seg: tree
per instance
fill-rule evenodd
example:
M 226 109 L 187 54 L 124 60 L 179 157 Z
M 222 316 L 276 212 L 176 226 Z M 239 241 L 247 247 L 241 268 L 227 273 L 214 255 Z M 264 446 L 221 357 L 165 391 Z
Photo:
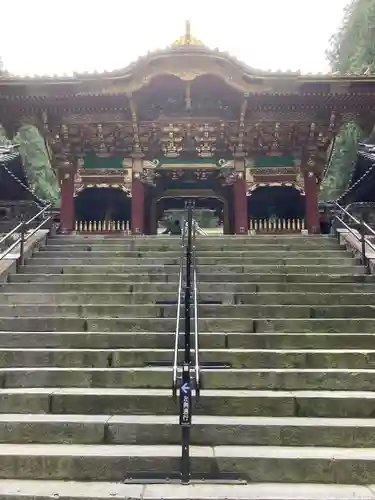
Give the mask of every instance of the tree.
M 7 136 L 5 129 L 1 123 L 0 124 L 0 146 L 7 146 L 11 145 L 11 142 Z
M 14 139 L 16 143 L 20 144 L 20 153 L 22 157 L 25 170 L 30 186 L 33 191 L 40 199 L 55 203 L 59 201 L 59 188 L 56 176 L 52 169 L 44 140 L 35 125 L 25 124 L 21 126 Z
M 373 71 L 375 68 L 375 0 L 352 0 L 346 7 L 342 24 L 337 33 L 333 35 L 330 42 L 330 46 L 326 53 L 332 69 L 343 74 L 348 73 L 362 73 L 367 70 Z
M 326 174 L 323 180 L 319 197 L 323 200 L 330 200 L 337 199 L 345 190 L 349 183 L 354 165 L 357 157 L 358 142 L 362 139 L 363 134 L 357 125 L 352 123 L 347 123 L 341 130 L 336 139 L 329 166 Z
M 326 54 L 331 66 L 332 71 L 342 74 L 361 73 L 367 72 L 375 74 L 375 0 L 352 0 L 346 7 L 342 24 L 337 33 L 332 37 Z M 338 197 L 347 187 L 355 160 L 359 141 L 364 139 L 365 133 L 354 123 L 348 123 L 343 126 L 337 137 L 330 163 L 328 167 L 326 176 L 322 184 L 321 199 L 333 199 Z
M 22 125 L 15 136 L 12 141 L 7 137 L 4 127 L 0 123 L 0 145 L 8 145 L 13 142 L 20 145 L 20 153 L 22 158 L 26 176 L 30 187 L 37 197 L 42 200 L 58 204 L 60 195 L 59 187 L 57 179 L 52 169 L 44 140 L 38 130 L 34 125 L 26 124 Z

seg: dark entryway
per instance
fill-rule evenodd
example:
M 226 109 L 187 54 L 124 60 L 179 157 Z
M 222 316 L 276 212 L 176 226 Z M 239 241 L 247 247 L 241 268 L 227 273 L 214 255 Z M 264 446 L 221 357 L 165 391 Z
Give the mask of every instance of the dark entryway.
M 302 219 L 305 217 L 305 198 L 298 190 L 293 187 L 283 186 L 267 186 L 263 187 L 258 187 L 248 198 L 248 213 L 250 218 L 254 220 L 285 219 L 283 220 Z
M 75 207 L 76 221 L 83 222 L 101 222 L 105 221 L 118 222 L 130 222 L 131 218 L 131 198 L 123 190 L 116 188 L 101 188 L 93 187 L 86 189 L 79 193 L 75 199 Z
M 224 214 L 224 205 L 223 201 L 217 198 L 213 197 L 202 198 L 194 197 L 195 205 L 195 217 L 202 228 L 217 228 L 223 227 L 225 217 Z M 190 197 L 165 197 L 158 200 L 156 212 L 159 230 L 164 228 L 166 220 L 176 219 L 180 219 L 183 215 L 186 200 Z

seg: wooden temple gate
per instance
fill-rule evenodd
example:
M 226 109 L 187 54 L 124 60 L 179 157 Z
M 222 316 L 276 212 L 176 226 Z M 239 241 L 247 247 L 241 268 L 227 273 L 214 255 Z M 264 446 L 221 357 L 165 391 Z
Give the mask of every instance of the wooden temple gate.
M 0 121 L 11 136 L 21 123 L 34 123 L 43 135 L 61 186 L 61 218 L 63 231 L 114 232 L 140 234 L 155 233 L 155 222 L 150 211 L 150 202 L 159 189 L 167 190 L 174 187 L 203 190 L 220 184 L 228 201 L 228 232 L 245 235 L 248 231 L 273 232 L 319 231 L 318 193 L 336 133 L 345 122 L 355 121 L 368 133 L 372 131 L 375 112 L 375 76 L 366 74 L 341 76 L 257 71 L 217 50 L 212 50 L 193 37 L 189 28 L 183 36 L 166 49 L 153 52 L 121 70 L 100 74 L 76 74 L 70 77 L 31 78 L 1 77 L 0 82 Z M 287 215 L 279 213 L 251 214 L 249 199 L 258 185 L 287 185 L 303 193 L 304 213 Z M 80 217 L 76 209 L 76 199 L 80 191 L 101 184 L 125 192 L 124 204 L 129 215 L 100 218 L 96 215 Z

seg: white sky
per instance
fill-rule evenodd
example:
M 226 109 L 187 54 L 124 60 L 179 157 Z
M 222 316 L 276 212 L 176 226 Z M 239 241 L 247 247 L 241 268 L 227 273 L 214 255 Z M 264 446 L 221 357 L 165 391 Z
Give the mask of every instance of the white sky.
M 166 47 L 184 33 L 185 19 L 191 20 L 193 34 L 207 45 L 227 52 L 255 68 L 264 69 L 301 70 L 305 72 L 324 72 L 329 69 L 324 53 L 330 37 L 340 24 L 347 0 L 184 0 L 108 0 L 104 1 L 74 0 L 18 0 L 1 21 L 0 32 L 0 54 L 6 69 L 17 74 L 61 74 L 76 71 L 102 71 L 122 68 L 153 49 Z

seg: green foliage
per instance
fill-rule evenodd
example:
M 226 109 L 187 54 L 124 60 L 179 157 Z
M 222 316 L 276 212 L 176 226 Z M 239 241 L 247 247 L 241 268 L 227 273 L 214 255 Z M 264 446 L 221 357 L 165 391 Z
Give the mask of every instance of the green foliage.
M 337 33 L 331 38 L 330 46 L 327 52 L 327 56 L 330 62 L 332 71 L 343 74 L 354 73 L 375 72 L 375 0 L 352 0 L 346 8 L 344 18 L 341 26 Z M 359 141 L 364 139 L 364 134 L 355 123 L 348 123 L 343 126 L 337 137 L 333 152 L 326 176 L 322 184 L 321 199 L 325 200 L 334 199 L 341 195 L 347 189 L 356 155 Z
M 44 140 L 37 128 L 33 125 L 26 124 L 21 126 L 14 139 L 15 142 L 20 144 L 20 150 L 29 184 L 34 193 L 41 199 L 49 202 L 58 203 L 60 197 L 58 182 L 55 174 L 52 169 Z
M 327 56 L 330 62 L 333 71 L 337 71 L 343 74 L 348 73 L 361 73 L 368 69 L 375 70 L 375 0 L 352 0 L 346 7 L 343 21 L 341 26 L 337 33 L 331 39 L 330 46 L 327 52 Z
M 20 151 L 30 187 L 38 198 L 57 204 L 59 203 L 60 192 L 57 180 L 51 166 L 45 143 L 43 138 L 35 126 L 26 124 L 21 126 L 15 137 L 10 141 L 3 126 L 0 123 L 0 145 L 8 145 L 12 143 L 16 143 L 20 145 Z
M 357 125 L 352 123 L 349 123 L 343 126 L 336 139 L 328 170 L 321 186 L 320 196 L 321 200 L 330 200 L 337 199 L 346 189 L 350 180 L 353 168 L 357 155 L 358 142 L 363 138 L 363 134 Z
M 1 123 L 0 125 L 0 146 L 7 146 L 11 144 L 11 142 L 8 138 L 5 129 Z

